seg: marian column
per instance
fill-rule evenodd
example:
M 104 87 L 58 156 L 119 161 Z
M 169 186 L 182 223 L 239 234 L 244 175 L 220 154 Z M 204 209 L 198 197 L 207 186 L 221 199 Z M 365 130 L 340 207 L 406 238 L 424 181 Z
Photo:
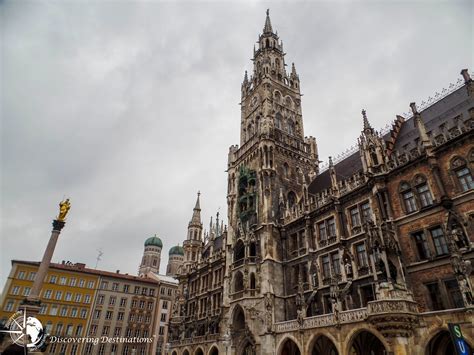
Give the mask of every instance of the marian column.
M 48 270 L 57 242 L 60 233 L 65 224 L 65 219 L 70 207 L 69 198 L 59 203 L 59 214 L 55 220 L 53 220 L 53 229 L 49 241 L 38 270 L 30 293 L 24 301 L 24 306 L 29 309 L 31 313 L 36 313 L 39 311 L 40 301 L 40 294 L 44 280 Z

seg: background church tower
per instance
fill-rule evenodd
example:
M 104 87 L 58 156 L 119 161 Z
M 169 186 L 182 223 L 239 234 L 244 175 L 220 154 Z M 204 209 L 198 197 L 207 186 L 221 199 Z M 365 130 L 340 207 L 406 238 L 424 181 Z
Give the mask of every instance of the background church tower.
M 309 204 L 307 188 L 310 181 L 318 172 L 318 155 L 315 137 L 304 137 L 301 104 L 300 80 L 293 63 L 289 74 L 286 70 L 285 55 L 282 42 L 272 26 L 268 9 L 263 31 L 258 40 L 258 48 L 254 48 L 252 76 L 245 73 L 241 89 L 241 129 L 240 146 L 230 146 L 228 161 L 228 206 L 229 234 L 227 240 L 227 280 L 224 290 L 224 306 L 230 311 L 226 316 L 232 329 L 239 326 L 235 321 L 246 308 L 256 308 L 257 314 L 266 314 L 265 321 L 245 319 L 247 339 L 232 339 L 241 343 L 255 344 L 255 337 L 265 334 L 258 343 L 269 348 L 275 348 L 270 335 L 271 323 L 284 319 L 285 305 L 282 297 L 296 292 L 295 285 L 290 282 L 272 282 L 276 280 L 285 280 L 284 252 L 281 228 L 283 220 L 309 209 Z M 309 236 L 300 248 L 308 248 Z M 292 269 L 293 274 L 305 271 Z
M 195 263 L 199 261 L 200 256 L 203 242 L 202 239 L 202 235 L 203 227 L 201 218 L 200 197 L 200 192 L 198 192 L 195 206 L 193 210 L 193 214 L 191 220 L 188 225 L 188 229 L 187 238 L 183 243 L 184 255 L 184 264 L 187 265 Z
M 161 258 L 161 253 L 163 245 L 161 239 L 155 236 L 149 238 L 145 241 L 144 246 L 144 252 L 141 263 L 139 267 L 139 276 L 144 276 L 150 272 L 158 274 L 160 266 Z
M 184 248 L 178 245 L 173 247 L 169 250 L 169 258 L 166 273 L 167 276 L 171 276 L 176 277 L 180 269 L 184 262 Z

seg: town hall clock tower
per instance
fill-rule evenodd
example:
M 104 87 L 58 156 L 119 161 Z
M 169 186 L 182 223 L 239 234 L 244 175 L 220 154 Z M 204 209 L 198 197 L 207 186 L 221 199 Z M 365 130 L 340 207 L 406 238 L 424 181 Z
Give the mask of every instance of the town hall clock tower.
M 285 289 L 283 264 L 284 244 L 281 222 L 308 208 L 308 184 L 318 173 L 318 155 L 315 137 L 305 137 L 301 106 L 300 80 L 293 63 L 288 73 L 282 42 L 273 30 L 268 9 L 265 24 L 253 56 L 253 73 L 249 76 L 246 71 L 241 89 L 241 111 L 240 146 L 234 145 L 230 147 L 228 161 L 228 212 L 229 226 L 226 249 L 226 281 L 224 287 L 224 327 L 229 327 L 228 336 L 236 353 L 255 354 L 270 354 L 275 347 L 274 338 L 271 334 L 272 324 L 285 319 L 284 295 L 288 293 Z

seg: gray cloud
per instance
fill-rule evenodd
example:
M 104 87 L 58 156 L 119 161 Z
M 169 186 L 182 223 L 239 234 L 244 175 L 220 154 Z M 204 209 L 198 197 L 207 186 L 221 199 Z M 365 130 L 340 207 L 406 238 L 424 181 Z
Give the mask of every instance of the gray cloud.
M 204 225 L 219 208 L 225 214 L 227 146 L 238 142 L 240 85 L 244 69 L 251 70 L 252 47 L 263 26 L 266 2 L 141 2 L 7 1 L 0 4 L 2 31 L 2 134 L 1 183 L 2 205 L 0 282 L 5 282 L 11 258 L 39 260 L 48 238 L 51 220 L 57 212 L 57 202 L 65 195 L 72 198 L 72 209 L 54 256 L 55 262 L 63 259 L 95 265 L 96 249 L 103 248 L 105 253 L 100 268 L 136 273 L 145 238 L 157 232 L 165 243 L 162 272 L 169 247 L 183 241 L 198 189 L 202 191 Z M 317 137 L 322 160 L 353 145 L 361 129 L 360 109 L 365 108 L 374 127 L 382 127 L 407 109 L 411 100 L 421 101 L 458 78 L 460 69 L 473 66 L 471 3 L 467 1 L 435 2 L 279 2 L 271 5 L 272 23 L 284 42 L 288 64 L 294 61 L 302 83 L 305 133 Z

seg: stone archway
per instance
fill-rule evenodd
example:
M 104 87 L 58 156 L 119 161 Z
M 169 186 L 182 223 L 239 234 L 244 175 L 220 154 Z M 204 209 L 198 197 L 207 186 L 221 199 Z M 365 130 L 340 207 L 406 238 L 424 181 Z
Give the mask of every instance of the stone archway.
M 334 343 L 327 336 L 321 335 L 316 338 L 316 339 L 310 349 L 311 349 L 311 355 L 339 355 L 336 347 Z
M 209 355 L 219 355 L 219 352 L 217 347 L 215 346 L 213 346 L 210 350 L 208 354 Z
M 279 351 L 279 355 L 301 355 L 301 352 L 298 346 L 292 339 L 289 338 L 284 341 L 284 342 L 281 346 L 281 350 Z
M 184 349 L 183 355 L 190 355 L 189 351 L 186 349 L 185 351 Z
M 445 330 L 442 330 L 435 335 L 429 342 L 427 346 L 425 351 L 425 355 L 438 355 L 451 354 L 455 354 L 454 344 L 452 341 L 449 331 Z M 466 353 L 471 354 L 471 349 L 466 340 L 465 342 L 466 346 L 467 346 Z
M 387 350 L 381 340 L 376 336 L 372 333 L 366 330 L 363 330 L 356 335 L 352 340 L 350 346 L 350 350 L 349 355 L 386 355 L 388 354 Z
M 204 355 L 204 353 L 202 349 L 202 348 L 199 347 L 195 350 L 194 355 Z

